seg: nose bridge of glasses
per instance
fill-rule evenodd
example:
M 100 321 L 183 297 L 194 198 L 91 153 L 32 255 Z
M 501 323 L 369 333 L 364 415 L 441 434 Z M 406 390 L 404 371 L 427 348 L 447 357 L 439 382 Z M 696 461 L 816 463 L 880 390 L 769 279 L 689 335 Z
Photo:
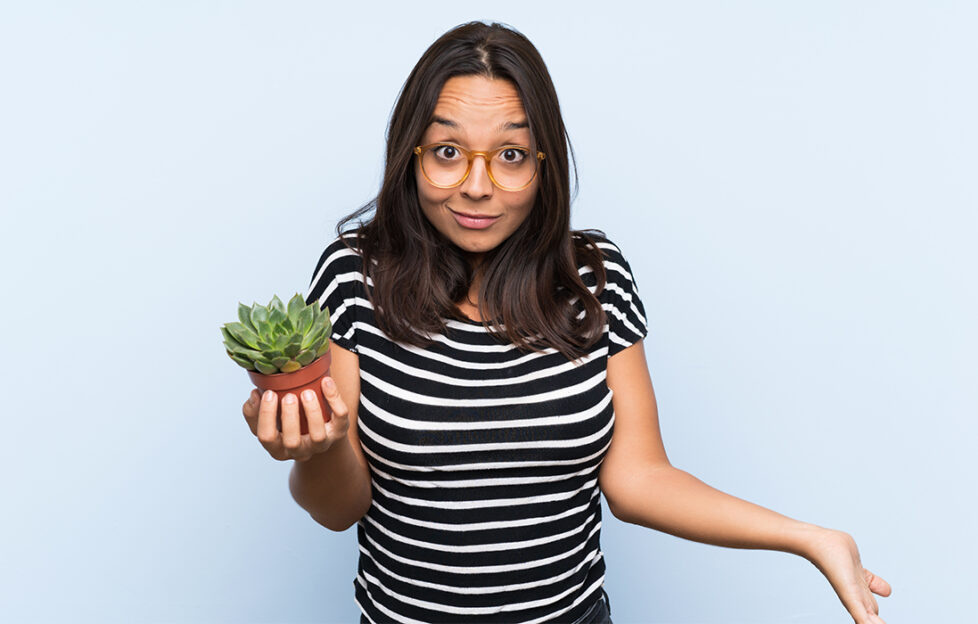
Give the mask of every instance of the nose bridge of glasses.
M 469 173 L 472 173 L 471 169 L 475 166 L 475 162 L 480 157 L 483 162 L 483 166 L 487 175 L 491 176 L 490 172 L 491 168 L 491 160 L 492 152 L 480 151 L 469 151 Z
M 462 179 L 459 183 L 465 185 L 470 185 L 476 182 L 485 181 L 491 186 L 496 184 L 494 177 L 490 169 L 490 155 L 488 152 L 476 151 L 468 151 L 468 165 L 465 173 Z M 481 171 L 476 171 L 476 167 L 475 163 L 478 159 L 483 161 Z

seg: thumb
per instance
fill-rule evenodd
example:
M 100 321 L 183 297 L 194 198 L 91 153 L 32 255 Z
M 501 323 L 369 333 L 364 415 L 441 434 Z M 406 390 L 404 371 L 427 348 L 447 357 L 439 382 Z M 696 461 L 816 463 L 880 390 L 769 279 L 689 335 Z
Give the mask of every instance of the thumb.
M 339 392 L 334 380 L 330 376 L 326 376 L 322 379 L 321 384 L 323 395 L 327 401 L 334 417 L 342 419 L 348 418 L 348 409 Z

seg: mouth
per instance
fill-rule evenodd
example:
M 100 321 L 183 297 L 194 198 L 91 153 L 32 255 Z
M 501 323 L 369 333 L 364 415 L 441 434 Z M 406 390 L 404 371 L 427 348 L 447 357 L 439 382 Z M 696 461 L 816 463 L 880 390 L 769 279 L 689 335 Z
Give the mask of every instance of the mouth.
M 458 224 L 463 227 L 471 229 L 482 229 L 488 227 L 499 219 L 502 215 L 483 215 L 471 213 L 464 213 L 449 209 Z
M 474 213 L 470 213 L 448 209 L 452 212 L 457 215 L 469 218 L 478 219 L 494 219 L 501 215 L 487 215 Z

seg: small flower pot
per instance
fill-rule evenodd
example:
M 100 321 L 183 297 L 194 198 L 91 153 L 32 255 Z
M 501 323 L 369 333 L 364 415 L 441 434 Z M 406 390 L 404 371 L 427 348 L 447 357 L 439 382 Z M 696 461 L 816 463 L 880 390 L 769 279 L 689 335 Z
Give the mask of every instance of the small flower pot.
M 300 434 L 307 434 L 309 430 L 301 397 L 301 393 L 306 389 L 310 389 L 314 391 L 326 422 L 330 420 L 332 413 L 322 393 L 321 381 L 324 376 L 328 375 L 331 361 L 331 354 L 328 350 L 324 355 L 303 368 L 290 373 L 281 373 L 266 375 L 256 371 L 248 371 L 249 377 L 262 394 L 269 389 L 273 391 L 278 395 L 279 407 L 276 417 L 277 429 L 282 432 L 281 409 L 281 401 L 288 392 L 294 394 L 298 402 L 300 421 Z

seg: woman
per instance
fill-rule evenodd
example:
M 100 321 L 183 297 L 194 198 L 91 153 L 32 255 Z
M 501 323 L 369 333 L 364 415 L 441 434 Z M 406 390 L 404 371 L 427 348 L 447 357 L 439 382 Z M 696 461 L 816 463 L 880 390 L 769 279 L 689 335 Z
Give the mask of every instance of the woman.
M 882 622 L 873 593 L 889 595 L 889 585 L 862 567 L 856 545 L 848 534 L 796 521 L 714 489 L 669 464 L 660 435 L 654 393 L 644 355 L 645 313 L 629 264 L 618 247 L 598 231 L 570 231 L 569 144 L 551 78 L 535 46 L 511 28 L 475 22 L 450 30 L 427 50 L 406 81 L 390 120 L 384 180 L 377 199 L 343 220 L 316 266 L 307 299 L 329 307 L 333 321 L 331 374 L 321 386 L 333 416 L 326 422 L 315 397 L 253 393 L 243 410 L 251 430 L 274 458 L 296 460 L 289 479 L 292 496 L 317 522 L 337 532 L 356 524 L 361 553 L 354 592 L 365 622 L 611 622 L 600 543 L 600 492 L 617 518 L 689 539 L 722 546 L 780 550 L 806 557 L 824 573 L 857 624 Z M 310 433 L 299 436 L 298 400 L 304 401 Z M 341 226 L 372 208 L 376 214 L 347 233 Z M 275 425 L 281 408 L 282 432 Z

